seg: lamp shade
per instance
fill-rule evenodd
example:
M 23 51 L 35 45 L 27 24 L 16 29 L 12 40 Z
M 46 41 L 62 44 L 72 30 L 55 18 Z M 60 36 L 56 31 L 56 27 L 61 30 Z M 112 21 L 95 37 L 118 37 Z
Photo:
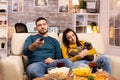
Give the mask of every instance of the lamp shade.
M 72 4 L 75 5 L 79 5 L 79 1 L 77 0 L 73 0 Z
M 117 7 L 120 7 L 120 0 L 117 0 Z

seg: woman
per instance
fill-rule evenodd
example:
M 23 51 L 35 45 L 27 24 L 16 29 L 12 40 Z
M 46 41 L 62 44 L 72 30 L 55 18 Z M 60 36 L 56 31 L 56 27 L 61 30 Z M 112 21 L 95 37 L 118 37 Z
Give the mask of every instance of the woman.
M 88 65 L 88 63 L 94 59 L 94 54 L 96 54 L 96 50 L 91 46 L 93 45 L 88 44 L 88 46 L 86 46 L 86 42 L 83 41 L 79 41 L 78 38 L 76 34 L 73 30 L 68 28 L 69 29 L 66 29 L 63 33 L 63 38 L 62 53 L 64 58 L 70 58 L 74 63 L 74 65 L 75 67 Z M 96 63 L 101 65 L 103 69 L 104 70 L 105 70 L 111 74 L 112 73 L 111 68 L 110 59 L 107 57 L 103 55 L 103 56 L 98 57 L 95 61 Z M 90 60 L 88 59 L 89 57 L 90 59 Z

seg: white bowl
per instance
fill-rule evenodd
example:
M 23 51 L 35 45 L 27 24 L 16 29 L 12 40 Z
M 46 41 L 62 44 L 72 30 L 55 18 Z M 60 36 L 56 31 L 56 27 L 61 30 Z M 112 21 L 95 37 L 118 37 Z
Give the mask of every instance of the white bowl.
M 68 74 L 70 69 L 66 67 L 61 67 L 59 68 L 55 67 L 53 68 L 49 68 L 48 71 L 48 75 L 47 76 L 52 79 L 65 79 L 66 78 Z

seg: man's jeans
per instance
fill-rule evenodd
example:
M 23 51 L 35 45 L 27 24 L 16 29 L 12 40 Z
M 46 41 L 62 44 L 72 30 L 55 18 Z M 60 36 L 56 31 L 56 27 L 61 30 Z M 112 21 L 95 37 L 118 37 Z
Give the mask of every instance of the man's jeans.
M 46 64 L 43 62 L 36 62 L 29 65 L 28 66 L 26 69 L 26 72 L 28 76 L 30 79 L 31 80 L 37 77 L 41 77 L 44 76 L 45 73 L 47 73 L 47 69 L 52 67 L 56 67 L 57 63 L 61 62 L 65 63 L 65 66 L 71 69 L 73 65 L 72 61 L 69 59 L 59 59 L 61 60 L 57 60 L 57 61 L 50 64 Z
M 112 74 L 112 70 L 110 60 L 110 58 L 104 55 L 102 55 L 98 57 L 97 58 L 95 61 L 96 63 L 101 65 L 103 69 L 104 70 L 111 74 Z M 89 61 L 83 60 L 79 60 L 81 61 L 77 61 L 73 63 L 73 67 L 84 66 L 88 66 Z

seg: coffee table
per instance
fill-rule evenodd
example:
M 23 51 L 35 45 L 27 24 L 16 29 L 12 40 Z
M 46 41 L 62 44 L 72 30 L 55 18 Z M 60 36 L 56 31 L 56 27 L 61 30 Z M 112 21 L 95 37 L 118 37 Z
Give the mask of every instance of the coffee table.
M 101 71 L 103 72 L 98 72 L 94 74 L 104 74 L 108 76 L 108 80 L 118 80 L 116 79 L 112 76 L 107 73 L 106 71 Z M 42 77 L 33 79 L 34 80 L 52 80 L 50 78 L 46 77 Z M 73 80 L 73 77 L 72 77 L 68 75 L 64 80 Z

